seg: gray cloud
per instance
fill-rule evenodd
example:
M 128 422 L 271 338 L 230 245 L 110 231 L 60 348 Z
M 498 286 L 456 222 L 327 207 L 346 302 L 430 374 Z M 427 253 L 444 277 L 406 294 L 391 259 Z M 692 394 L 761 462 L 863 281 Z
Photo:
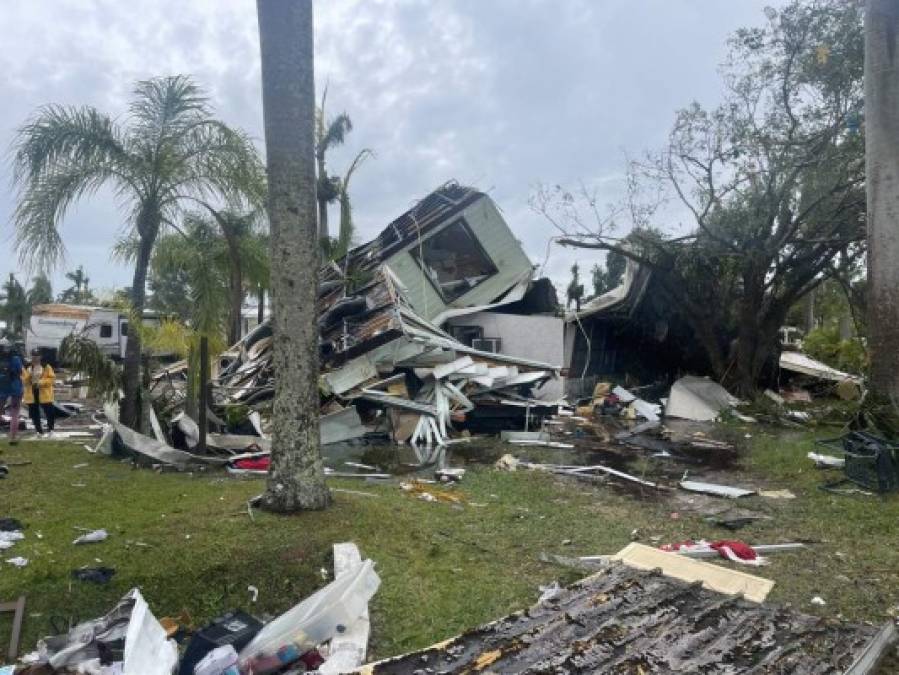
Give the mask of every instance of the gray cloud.
M 620 190 L 624 154 L 658 146 L 667 134 L 674 110 L 694 100 L 714 104 L 721 90 L 716 65 L 723 60 L 727 35 L 738 27 L 762 22 L 764 1 L 749 0 L 737 3 L 717 0 L 365 0 L 316 3 L 317 85 L 329 82 L 329 111 L 348 111 L 356 129 L 329 160 L 332 170 L 341 171 L 361 147 L 373 147 L 378 157 L 355 175 L 352 193 L 360 238 L 369 236 L 434 187 L 453 177 L 490 191 L 535 262 L 543 262 L 551 229 L 528 209 L 527 200 L 535 182 L 570 183 L 583 179 L 612 200 Z M 262 139 L 256 7 L 252 0 L 132 1 L 33 0 L 0 4 L 2 96 L 0 145 L 9 146 L 15 129 L 42 103 L 89 104 L 122 115 L 133 80 L 169 73 L 191 73 L 208 88 L 221 117 Z M 97 287 L 129 284 L 130 271 L 108 260 L 109 247 L 122 226 L 122 218 L 109 194 L 101 194 L 72 211 L 63 226 L 70 268 L 83 263 Z M 7 163 L 0 168 L 0 224 L 3 244 L 9 251 L 13 197 Z M 553 250 L 547 270 L 562 279 L 574 258 L 589 267 L 590 253 Z M 16 270 L 13 254 L 0 256 L 0 276 Z

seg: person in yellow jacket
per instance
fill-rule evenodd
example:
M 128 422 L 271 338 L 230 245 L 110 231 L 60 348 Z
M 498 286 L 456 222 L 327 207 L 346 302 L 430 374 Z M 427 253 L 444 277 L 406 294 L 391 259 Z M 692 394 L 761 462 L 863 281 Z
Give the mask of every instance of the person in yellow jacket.
M 23 402 L 28 406 L 29 414 L 38 435 L 43 435 L 43 430 L 41 422 L 41 410 L 43 410 L 47 423 L 48 434 L 52 436 L 55 425 L 54 389 L 55 379 L 55 373 L 49 364 L 43 366 L 40 351 L 35 349 L 31 354 L 31 362 L 23 369 L 22 378 L 24 391 Z

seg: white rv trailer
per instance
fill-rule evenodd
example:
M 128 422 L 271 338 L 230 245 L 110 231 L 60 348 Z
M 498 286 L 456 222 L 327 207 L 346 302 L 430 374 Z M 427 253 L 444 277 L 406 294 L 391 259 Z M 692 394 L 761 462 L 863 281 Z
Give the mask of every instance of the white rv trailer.
M 98 345 L 103 353 L 115 359 L 124 358 L 127 343 L 128 327 L 128 315 L 116 309 L 88 306 L 61 304 L 36 305 L 32 311 L 31 321 L 26 331 L 25 346 L 28 353 L 35 349 L 41 350 L 50 362 L 56 362 L 59 348 L 64 338 L 74 333 L 84 333 Z M 144 317 L 145 322 L 159 322 L 155 317 Z

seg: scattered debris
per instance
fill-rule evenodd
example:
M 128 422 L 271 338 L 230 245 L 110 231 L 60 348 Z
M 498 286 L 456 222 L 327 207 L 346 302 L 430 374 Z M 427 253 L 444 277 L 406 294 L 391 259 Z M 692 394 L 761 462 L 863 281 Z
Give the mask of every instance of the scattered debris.
M 18 655 L 26 601 L 26 597 L 22 594 L 17 600 L 9 602 L 0 602 L 0 614 L 7 613 L 13 613 L 10 639 L 7 650 L 6 657 L 9 661 L 15 661 Z
M 88 532 L 76 538 L 72 543 L 76 545 L 91 543 L 97 543 L 103 541 L 109 537 L 108 532 L 104 529 L 99 529 Z
M 730 498 L 737 498 L 759 494 L 756 490 L 752 490 L 708 483 L 688 480 L 682 480 L 679 484 L 682 489 L 689 491 Z
M 672 385 L 665 409 L 665 416 L 674 417 L 698 421 L 713 421 L 717 419 L 722 411 L 729 410 L 740 404 L 740 400 L 730 394 L 719 384 L 707 378 L 687 376 L 679 379 Z
M 834 456 L 810 452 L 806 456 L 815 463 L 818 468 L 843 468 L 845 465 L 845 459 Z
M 458 493 L 445 490 L 438 490 L 419 480 L 413 480 L 400 483 L 400 489 L 416 496 L 424 501 L 433 502 L 440 502 L 458 505 L 464 504 L 466 500 Z
M 758 603 L 762 603 L 774 585 L 773 581 L 678 555 L 672 555 L 664 551 L 638 543 L 632 543 L 610 558 L 620 561 L 630 566 L 646 570 L 661 569 L 664 574 L 689 582 L 700 581 L 705 588 L 731 595 L 740 594 L 747 599 Z
M 365 666 L 361 672 L 367 675 L 407 675 L 430 672 L 530 672 L 627 672 L 632 673 L 741 671 L 742 664 L 763 665 L 766 672 L 807 673 L 822 671 L 822 653 L 833 672 L 845 672 L 864 655 L 873 655 L 873 662 L 895 641 L 895 627 L 889 622 L 881 629 L 865 625 L 829 622 L 788 609 L 753 603 L 737 597 L 727 598 L 716 592 L 651 570 L 635 569 L 620 563 L 610 563 L 598 572 L 565 589 L 555 600 L 495 621 L 422 650 Z M 708 567 L 727 576 L 731 570 L 649 549 L 669 563 Z
M 92 568 L 86 567 L 76 569 L 72 570 L 71 574 L 73 578 L 77 580 L 101 584 L 105 584 L 109 582 L 116 573 L 116 569 L 107 567 L 96 567 Z
M 329 675 L 354 671 L 365 662 L 370 626 L 367 602 L 365 608 L 350 622 L 331 639 L 328 657 L 319 668 L 319 674 Z M 347 542 L 333 545 L 335 579 L 339 579 L 352 573 L 363 562 L 358 548 L 355 544 Z
M 353 565 L 328 585 L 321 589 L 287 612 L 265 625 L 240 652 L 240 671 L 261 675 L 278 671 L 299 660 L 306 654 L 315 650 L 317 646 L 332 639 L 362 615 L 381 582 L 369 559 L 359 564 Z
M 759 490 L 757 494 L 762 497 L 774 499 L 795 499 L 796 495 L 791 491 L 787 489 L 781 489 L 779 490 Z

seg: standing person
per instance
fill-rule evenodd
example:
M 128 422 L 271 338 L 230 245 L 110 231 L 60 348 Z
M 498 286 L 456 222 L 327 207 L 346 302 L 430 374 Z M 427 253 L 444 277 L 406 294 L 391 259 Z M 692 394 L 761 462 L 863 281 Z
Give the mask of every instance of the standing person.
M 38 435 L 43 435 L 41 420 L 41 411 L 42 409 L 47 421 L 47 432 L 52 436 L 55 425 L 54 393 L 55 373 L 49 364 L 43 365 L 40 351 L 36 349 L 31 351 L 31 362 L 24 370 L 22 377 L 24 396 L 23 402 L 28 406 L 31 419 Z
M 9 400 L 10 406 L 10 423 L 9 440 L 11 446 L 18 443 L 19 414 L 23 391 L 22 375 L 23 367 L 21 358 L 11 350 L 9 341 L 3 337 L 0 341 L 0 412 L 4 411 Z

